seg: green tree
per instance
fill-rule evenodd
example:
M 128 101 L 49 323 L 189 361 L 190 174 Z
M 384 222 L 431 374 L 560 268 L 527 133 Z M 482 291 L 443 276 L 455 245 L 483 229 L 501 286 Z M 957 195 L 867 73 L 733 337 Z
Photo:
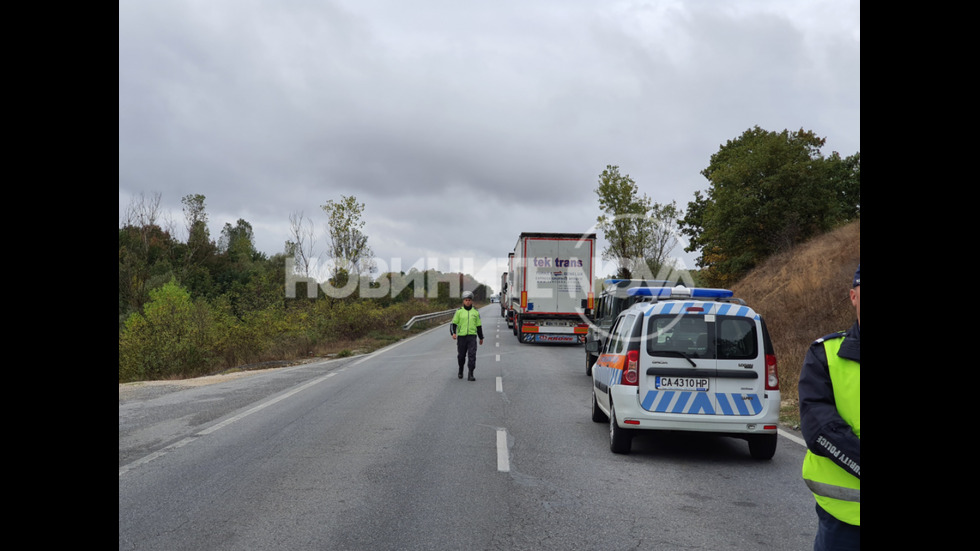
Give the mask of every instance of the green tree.
M 186 290 L 173 279 L 168 283 L 150 291 L 150 298 L 142 313 L 134 313 L 127 320 L 119 338 L 119 382 L 162 378 L 168 376 L 191 376 L 206 373 L 213 362 L 213 339 L 210 331 L 214 326 L 208 306 L 203 300 L 194 303 Z
M 666 274 L 668 270 L 674 268 L 673 263 L 669 261 L 669 256 L 678 243 L 678 219 L 681 214 L 676 205 L 676 200 L 668 204 L 653 203 L 647 216 L 652 226 L 648 233 L 644 249 L 644 257 L 648 271 L 648 275 L 655 275 Z
M 189 194 L 182 198 L 183 209 L 188 237 L 186 243 L 174 248 L 174 256 L 180 283 L 185 286 L 193 296 L 205 296 L 211 298 L 215 297 L 215 290 L 212 285 L 214 280 L 210 268 L 215 261 L 217 246 L 211 238 L 208 226 L 208 217 L 205 204 L 205 196 L 200 194 Z
M 173 275 L 169 252 L 174 244 L 169 234 L 156 225 L 142 226 L 125 226 L 119 230 L 119 284 L 120 314 L 122 320 L 131 313 L 140 311 L 149 298 L 149 290 L 162 284 Z
M 668 256 L 677 243 L 675 230 L 678 213 L 675 201 L 668 205 L 654 204 L 646 194 L 640 196 L 636 183 L 627 175 L 621 175 L 618 166 L 608 165 L 600 175 L 598 186 L 595 191 L 598 197 L 601 214 L 597 219 L 597 227 L 602 230 L 609 245 L 602 251 L 602 257 L 607 260 L 616 259 L 618 266 L 617 277 L 630 278 L 641 275 L 647 277 L 659 272 L 667 263 Z
M 258 253 L 254 246 L 253 230 L 251 225 L 243 219 L 239 219 L 234 227 L 227 223 L 225 225 L 218 243 L 218 250 L 220 253 L 227 254 L 230 260 L 234 262 L 249 261 L 255 260 L 258 255 Z
M 328 200 L 322 207 L 328 218 L 329 255 L 334 263 L 333 268 L 333 278 L 336 286 L 341 287 L 347 282 L 347 278 L 352 275 L 359 275 L 363 272 L 369 271 L 372 265 L 371 259 L 373 254 L 367 243 L 368 236 L 361 232 L 365 222 L 360 219 L 366 205 L 357 202 L 356 197 L 341 196 L 341 201 Z
M 198 264 L 206 258 L 214 254 L 216 247 L 210 237 L 210 233 L 207 225 L 208 219 L 205 204 L 205 196 L 200 194 L 188 194 L 181 199 L 184 207 L 185 220 L 188 234 L 185 266 L 193 266 Z
M 706 281 L 714 285 L 730 285 L 767 257 L 830 229 L 843 220 L 858 214 L 858 207 L 845 204 L 859 199 L 859 155 L 843 161 L 836 154 L 827 160 L 819 151 L 826 141 L 808 130 L 770 132 L 756 126 L 744 132 L 739 138 L 729 141 L 711 156 L 709 166 L 700 173 L 710 182 L 706 196 L 696 191 L 694 201 L 688 204 L 687 214 L 680 222 L 681 232 L 690 237 L 688 252 L 701 251 L 698 262 Z
M 843 224 L 860 218 L 860 151 L 841 160 L 839 153 L 833 152 L 827 160 L 830 166 L 828 171 L 829 185 L 835 191 L 837 211 L 834 216 L 837 224 Z
M 171 256 L 175 243 L 169 232 L 162 229 L 158 223 L 160 196 L 158 192 L 148 199 L 142 193 L 133 199 L 128 207 L 119 232 L 119 302 L 120 326 L 129 314 L 141 311 L 149 297 L 148 293 L 149 289 L 163 284 L 173 275 Z
M 253 232 L 251 224 L 240 218 L 234 226 L 226 222 L 218 242 L 218 254 L 205 263 L 212 280 L 212 290 L 208 297 L 223 295 L 228 299 L 233 313 L 240 319 L 245 319 L 250 312 L 265 309 L 270 302 L 274 304 L 283 302 L 285 292 L 283 287 L 279 287 L 277 296 L 264 290 L 269 286 L 265 283 L 271 271 L 263 253 L 256 250 L 253 244 Z

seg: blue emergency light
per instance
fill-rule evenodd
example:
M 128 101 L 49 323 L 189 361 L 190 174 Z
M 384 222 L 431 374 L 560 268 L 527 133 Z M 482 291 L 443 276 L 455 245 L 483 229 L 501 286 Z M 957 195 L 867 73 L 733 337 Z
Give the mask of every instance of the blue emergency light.
M 681 286 L 675 287 L 639 287 L 627 290 L 627 296 L 655 297 L 660 298 L 701 298 L 706 299 L 725 298 L 729 298 L 734 295 L 733 291 L 725 289 L 703 288 L 689 288 Z

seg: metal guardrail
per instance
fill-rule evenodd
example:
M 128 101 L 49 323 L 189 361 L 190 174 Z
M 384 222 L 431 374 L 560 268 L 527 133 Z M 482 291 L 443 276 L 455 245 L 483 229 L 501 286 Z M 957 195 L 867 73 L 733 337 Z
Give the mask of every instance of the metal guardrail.
M 456 309 L 451 309 L 444 311 L 414 316 L 403 326 L 403 329 L 406 330 L 410 329 L 413 324 L 419 321 L 424 321 L 444 316 L 450 315 L 455 313 Z

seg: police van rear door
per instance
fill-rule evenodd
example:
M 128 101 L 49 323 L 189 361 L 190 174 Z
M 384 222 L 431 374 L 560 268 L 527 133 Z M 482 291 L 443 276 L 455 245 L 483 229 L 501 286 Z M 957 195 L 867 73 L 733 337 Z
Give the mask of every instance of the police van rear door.
M 753 416 L 761 414 L 764 406 L 765 364 L 765 354 L 759 316 L 749 308 L 744 306 L 726 304 L 717 306 L 716 311 L 724 313 L 714 314 L 715 350 L 717 373 L 715 388 L 713 390 L 716 399 L 717 415 L 734 416 Z
M 642 408 L 652 412 L 670 414 L 712 415 L 717 412 L 717 402 L 715 396 L 718 384 L 715 378 L 718 362 L 714 358 L 713 334 L 714 330 L 712 319 L 700 310 L 677 300 L 653 304 L 647 312 L 643 353 L 645 357 L 641 368 L 639 394 Z

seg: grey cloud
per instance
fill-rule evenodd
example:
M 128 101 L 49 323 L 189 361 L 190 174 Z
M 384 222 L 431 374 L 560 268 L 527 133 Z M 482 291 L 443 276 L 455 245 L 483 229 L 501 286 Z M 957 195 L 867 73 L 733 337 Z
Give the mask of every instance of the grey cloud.
M 318 206 L 341 195 L 353 195 L 366 204 L 366 226 L 374 252 L 386 259 L 406 254 L 505 256 L 520 231 L 576 231 L 594 224 L 598 209 L 594 191 L 599 173 L 609 164 L 621 166 L 654 201 L 685 206 L 707 183 L 699 173 L 719 146 L 755 125 L 771 130 L 807 128 L 828 139 L 826 150 L 848 155 L 860 151 L 858 6 L 851 2 L 497 2 L 493 3 L 349 1 L 217 2 L 129 2 L 120 4 L 119 93 L 119 171 L 120 213 L 138 193 L 161 192 L 164 208 L 181 218 L 181 196 L 205 194 L 214 232 L 242 217 L 254 226 L 259 249 L 271 255 L 282 251 L 290 214 L 300 211 L 319 224 L 326 222 Z

